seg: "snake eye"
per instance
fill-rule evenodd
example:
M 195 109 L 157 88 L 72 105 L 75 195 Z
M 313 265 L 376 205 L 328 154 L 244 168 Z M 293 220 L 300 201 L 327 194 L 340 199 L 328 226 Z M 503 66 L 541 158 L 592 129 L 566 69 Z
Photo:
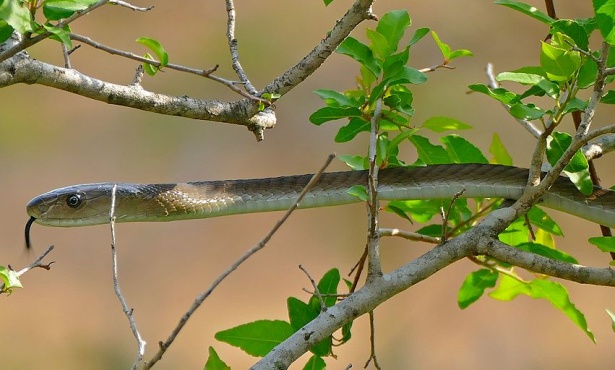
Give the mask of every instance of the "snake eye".
M 72 208 L 77 208 L 82 202 L 82 198 L 81 194 L 71 194 L 73 195 L 68 196 L 66 200 L 67 205 Z

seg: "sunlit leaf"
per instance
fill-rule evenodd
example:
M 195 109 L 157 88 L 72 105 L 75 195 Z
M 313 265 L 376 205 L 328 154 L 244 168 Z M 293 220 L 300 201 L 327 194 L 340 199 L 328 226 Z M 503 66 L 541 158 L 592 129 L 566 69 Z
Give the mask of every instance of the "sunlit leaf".
M 218 340 L 239 348 L 251 355 L 260 357 L 264 356 L 268 353 L 276 346 L 292 335 L 294 331 L 290 323 L 279 320 L 259 320 L 215 333 L 215 338 Z
M 499 276 L 499 273 L 489 269 L 480 269 L 469 274 L 464 281 L 458 293 L 458 304 L 461 309 L 464 309 L 479 299 L 484 293 L 485 289 L 494 287 Z
M 493 160 L 489 162 L 491 163 L 505 165 L 509 165 L 509 166 L 513 164 L 512 158 L 504 146 L 500 139 L 498 134 L 494 132 L 491 144 L 489 148 L 489 152 L 493 155 Z
M 325 370 L 326 368 L 326 364 L 324 360 L 320 356 L 312 355 L 306 363 L 303 368 L 303 370 Z
M 409 138 L 410 142 L 414 145 L 417 151 L 419 159 L 423 161 L 426 164 L 444 164 L 451 163 L 451 158 L 444 147 L 431 144 L 427 138 L 418 135 L 414 135 Z
M 406 29 L 410 26 L 411 22 L 410 18 L 406 10 L 394 10 L 386 13 L 381 17 L 377 24 L 376 31 L 383 36 L 388 42 L 389 51 L 384 55 L 386 58 L 386 54 L 390 54 L 396 51 L 400 40 L 403 36 Z
M 489 162 L 478 148 L 464 138 L 458 135 L 448 135 L 439 139 L 445 146 L 447 153 L 454 163 L 482 163 L 486 164 Z
M 590 243 L 596 246 L 603 252 L 615 252 L 615 237 L 611 236 L 603 236 L 601 237 L 593 237 L 588 240 Z
M 533 253 L 549 258 L 573 264 L 579 263 L 575 258 L 564 252 L 559 250 L 550 248 L 540 244 L 528 242 L 524 243 L 514 246 L 519 249 L 524 251 Z
M 441 116 L 436 116 L 427 119 L 422 126 L 424 128 L 429 129 L 435 132 L 442 132 L 450 130 L 462 130 L 471 129 L 472 126 L 460 121 L 453 118 Z
M 225 362 L 221 360 L 219 356 L 213 347 L 210 346 L 208 350 L 209 352 L 209 356 L 204 368 L 204 370 L 231 370 L 231 369 Z
M 596 20 L 597 22 L 597 26 L 605 40 L 610 44 L 613 45 L 615 44 L 615 0 L 592 0 Z
M 43 2 L 43 13 L 48 20 L 58 20 L 69 17 L 78 11 L 84 10 L 98 1 L 96 0 L 47 0 Z
M 163 46 L 156 40 L 151 38 L 145 37 L 136 38 L 136 42 L 145 46 L 151 50 L 157 57 L 160 64 L 160 68 L 165 67 L 168 63 L 168 54 L 165 50 Z
M 337 48 L 336 52 L 350 57 L 358 62 L 365 67 L 375 76 L 379 76 L 381 69 L 374 57 L 371 48 L 352 37 L 347 37 Z
M 581 192 L 586 195 L 593 193 L 593 184 L 588 170 L 589 166 L 586 157 L 578 150 L 563 171 Z M 551 165 L 555 165 L 572 142 L 572 137 L 566 133 L 554 131 L 547 140 L 547 149 L 546 153 L 548 161 Z
M 319 109 L 310 115 L 309 120 L 313 123 L 317 125 L 321 125 L 323 123 L 344 118 L 355 117 L 361 117 L 361 110 L 355 107 L 324 107 Z
M 24 2 L 16 0 L 5 0 L 0 2 L 0 18 L 15 30 L 21 34 L 33 31 L 33 24 L 30 11 L 26 7 Z
M 498 0 L 494 2 L 497 4 L 502 5 L 513 9 L 549 25 L 555 21 L 555 20 L 535 7 L 521 2 L 506 0 Z

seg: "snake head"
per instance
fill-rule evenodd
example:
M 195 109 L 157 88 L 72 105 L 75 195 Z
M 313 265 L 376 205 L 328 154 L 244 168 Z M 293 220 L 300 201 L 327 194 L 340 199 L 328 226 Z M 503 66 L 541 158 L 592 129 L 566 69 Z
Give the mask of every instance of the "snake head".
M 36 197 L 29 202 L 26 207 L 27 212 L 33 221 L 41 225 L 65 227 L 94 225 L 108 223 L 109 219 L 111 200 L 111 196 L 113 184 L 107 183 L 100 183 L 98 184 L 90 184 L 70 186 L 54 190 L 43 194 Z

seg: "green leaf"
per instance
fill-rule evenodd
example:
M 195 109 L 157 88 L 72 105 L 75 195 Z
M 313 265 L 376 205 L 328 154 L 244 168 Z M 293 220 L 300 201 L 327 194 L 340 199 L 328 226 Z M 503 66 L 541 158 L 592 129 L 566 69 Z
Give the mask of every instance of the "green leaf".
M 310 115 L 309 119 L 313 124 L 320 125 L 323 123 L 344 118 L 357 117 L 361 117 L 361 110 L 355 107 L 324 107 L 319 109 Z
M 16 272 L 16 271 L 7 268 L 3 266 L 0 266 L 0 278 L 4 284 L 4 288 L 3 291 L 11 292 L 13 288 L 21 288 L 23 287 Z
M 354 196 L 360 200 L 361 201 L 367 202 L 369 199 L 366 188 L 362 185 L 355 185 L 350 188 L 347 191 L 348 194 Z
M 366 158 L 361 156 L 341 155 L 337 156 L 338 160 L 339 159 L 351 168 L 351 169 L 356 170 L 362 170 L 367 169 L 367 166 L 368 162 Z
M 496 76 L 496 81 L 510 81 L 519 83 L 525 85 L 534 85 L 538 87 L 547 94 L 551 97 L 557 97 L 559 93 L 559 89 L 558 85 L 550 81 L 542 75 L 538 74 L 529 73 L 523 72 L 503 72 Z
M 411 22 L 410 18 L 406 10 L 396 10 L 385 13 L 380 19 L 376 28 L 376 31 L 383 36 L 388 42 L 388 52 L 382 56 L 384 57 L 396 51 L 400 40 L 403 36 L 406 29 L 410 26 Z
M 489 148 L 489 152 L 493 155 L 493 159 L 491 163 L 506 165 L 511 166 L 513 163 L 512 158 L 504 146 L 500 139 L 498 134 L 494 132 L 491 144 Z
M 457 58 L 466 56 L 470 57 L 474 55 L 473 54 L 471 51 L 464 49 L 456 49 L 458 50 L 453 50 L 449 55 L 449 60 L 452 60 Z
M 439 116 L 429 118 L 423 123 L 422 127 L 439 133 L 450 130 L 462 130 L 471 129 L 472 126 L 458 120 L 449 117 Z
M 528 120 L 533 120 L 538 119 L 545 115 L 547 112 L 532 104 L 515 103 L 510 108 L 510 114 L 514 117 L 519 119 Z
M 383 101 L 385 105 L 393 109 L 411 116 L 414 114 L 414 109 L 412 108 L 413 96 L 412 92 L 406 88 L 402 85 L 398 85 L 391 88 L 389 92 L 389 95 L 384 98 Z
M 338 107 L 342 106 L 353 107 L 359 107 L 360 104 L 354 99 L 339 92 L 333 90 L 319 89 L 314 91 L 314 93 L 324 100 L 327 106 Z
M 594 335 L 588 327 L 584 316 L 569 299 L 567 291 L 561 284 L 548 280 L 536 279 L 529 282 L 522 282 L 502 273 L 499 286 L 488 295 L 495 299 L 506 301 L 512 300 L 520 294 L 527 295 L 535 299 L 540 298 L 546 299 L 555 307 L 565 314 L 578 326 L 582 329 L 591 340 L 595 342 Z
M 360 118 L 356 117 L 352 117 L 347 125 L 341 127 L 338 131 L 334 139 L 337 143 L 347 142 L 352 140 L 355 136 L 361 132 L 369 132 L 371 128 L 371 123 Z
M 541 244 L 528 242 L 526 243 L 522 243 L 514 247 L 524 251 L 533 253 L 549 258 L 573 264 L 577 264 L 578 262 L 575 258 L 564 252 L 556 249 L 550 248 Z
M 548 78 L 553 81 L 568 81 L 580 67 L 581 63 L 581 57 L 579 52 L 575 51 L 571 51 L 561 48 L 553 46 L 545 42 L 541 42 L 541 50 L 540 59 L 541 65 L 547 74 Z
M 611 321 L 612 329 L 614 333 L 615 331 L 615 314 L 613 314 L 610 310 L 606 309 L 605 310 Z
M 530 237 L 528 229 L 524 222 L 524 218 L 519 218 L 509 225 L 503 232 L 498 235 L 499 240 L 504 243 L 509 245 L 514 246 L 530 241 Z
M 325 273 L 317 285 L 319 291 L 323 296 L 323 300 L 326 307 L 331 307 L 337 303 L 337 288 L 341 279 L 340 274 L 338 269 L 334 268 Z M 310 305 L 320 308 L 320 303 L 317 297 L 314 294 L 310 299 Z
M 14 30 L 11 26 L 7 24 L 4 20 L 0 19 L 0 43 L 3 43 L 10 38 Z
M 553 281 L 536 279 L 531 282 L 531 294 L 532 298 L 542 298 L 547 300 L 555 307 L 565 314 L 580 328 L 581 328 L 590 339 L 595 342 L 594 335 L 588 327 L 584 314 L 576 308 L 576 306 L 570 301 L 568 293 L 565 287 L 558 283 Z
M 599 29 L 606 42 L 612 45 L 615 44 L 615 0 L 592 0 L 593 6 L 598 29 Z
M 491 298 L 496 299 L 502 301 L 509 301 L 515 298 L 520 294 L 529 295 L 531 294 L 531 287 L 527 284 L 520 281 L 510 276 L 505 274 L 501 274 L 498 287 L 497 287 L 488 294 Z
M 589 47 L 589 39 L 588 34 L 584 28 L 575 20 L 565 19 L 567 20 L 558 20 L 551 24 L 551 29 L 552 27 L 551 33 L 559 32 L 567 36 L 574 41 L 574 44 L 579 48 L 583 50 L 588 51 Z
M 370 71 L 374 76 L 379 77 L 381 69 L 374 57 L 371 48 L 352 37 L 347 37 L 337 48 L 336 52 L 350 57 L 358 62 Z
M 413 222 L 410 216 L 402 209 L 398 208 L 393 202 L 393 204 L 390 202 L 386 205 L 385 210 L 392 213 L 393 213 L 402 218 L 410 222 L 410 223 L 414 223 Z
M 450 59 L 451 50 L 449 45 L 441 41 L 436 32 L 432 31 L 431 33 L 433 38 L 441 52 L 444 60 L 447 63 Z
M 287 307 L 290 323 L 294 331 L 297 331 L 317 317 L 320 312 L 320 307 L 315 307 L 300 300 L 294 297 L 287 297 Z
M 331 4 L 334 0 L 323 0 L 324 5 L 327 6 Z
M 540 208 L 536 207 L 532 207 L 527 214 L 529 219 L 532 224 L 537 226 L 545 231 L 558 236 L 563 236 L 563 232 L 559 226 L 545 211 Z
M 147 63 L 142 63 L 143 68 L 144 70 L 148 75 L 153 76 L 158 72 L 158 68 L 155 66 L 151 64 Z M 145 53 L 144 56 L 146 59 L 150 60 L 154 60 L 154 58 L 149 53 Z
M 457 135 L 448 135 L 439 139 L 445 146 L 447 153 L 454 163 L 488 163 L 488 161 L 479 149 L 464 138 Z
M 50 38 L 60 42 L 67 46 L 68 49 L 72 48 L 72 41 L 70 38 L 70 33 L 71 31 L 69 26 L 67 25 L 62 28 L 57 27 L 47 23 L 43 25 L 44 29 L 51 34 Z
M 511 81 L 526 85 L 534 85 L 545 79 L 543 76 L 536 74 L 516 72 L 502 72 L 496 76 L 496 81 L 502 82 L 503 81 Z
M 81 11 L 86 9 L 97 2 L 97 0 L 46 0 L 43 4 L 43 13 L 48 20 L 58 20 L 70 17 L 76 12 Z
M 418 42 L 419 41 L 426 35 L 430 32 L 430 28 L 420 28 L 415 31 L 415 32 L 411 39 L 408 43 L 407 46 L 411 46 Z
M 601 103 L 610 104 L 615 104 L 615 90 L 608 90 L 606 94 L 603 96 L 602 97 L 600 101 Z
M 33 24 L 30 12 L 26 7 L 24 2 L 17 0 L 5 0 L 0 2 L 0 20 L 5 22 L 18 32 L 22 34 L 24 33 L 33 31 Z
M 156 40 L 151 38 L 144 37 L 140 37 L 135 40 L 136 42 L 145 46 L 151 50 L 157 57 L 160 63 L 160 67 L 157 68 L 160 69 L 168 65 L 168 54 L 165 50 L 163 46 Z
M 218 340 L 239 348 L 251 355 L 260 357 L 264 356 L 268 353 L 276 346 L 292 335 L 294 331 L 290 323 L 279 320 L 259 320 L 215 333 L 215 338 Z
M 376 31 L 371 29 L 366 29 L 366 36 L 371 42 L 369 46 L 373 53 L 379 58 L 383 59 L 390 55 L 394 50 L 392 52 L 388 41 L 386 37 Z
M 221 360 L 219 356 L 213 347 L 210 346 L 208 350 L 209 352 L 209 356 L 204 368 L 204 370 L 231 370 L 231 369 L 225 362 Z
M 395 210 L 394 213 L 400 214 L 400 212 L 406 214 L 404 218 L 408 219 L 408 215 L 418 222 L 428 222 L 435 215 L 440 214 L 440 208 L 445 203 L 441 200 L 428 199 L 430 200 L 399 200 L 388 202 L 386 209 L 391 211 L 394 206 Z M 441 232 L 436 235 L 440 236 Z
M 497 0 L 494 4 L 502 5 L 512 9 L 520 12 L 544 23 L 549 25 L 555 21 L 555 20 L 546 14 L 542 12 L 535 7 L 521 2 L 512 1 L 508 0 Z
M 324 360 L 320 356 L 312 355 L 303 368 L 303 370 L 325 370 L 326 368 L 326 364 Z
M 458 304 L 461 309 L 464 309 L 479 299 L 484 293 L 485 289 L 494 287 L 499 276 L 499 273 L 489 269 L 480 269 L 469 274 L 463 282 L 458 294 Z
M 586 195 L 590 195 L 593 191 L 593 183 L 590 177 L 589 170 L 589 166 L 586 157 L 578 150 L 565 168 L 564 172 L 581 192 Z M 572 137 L 566 133 L 554 131 L 547 140 L 547 148 L 546 153 L 548 161 L 551 165 L 555 165 L 572 142 Z
M 435 237 L 441 237 L 442 235 L 442 225 L 436 224 L 431 224 L 433 225 L 428 225 L 421 228 L 416 231 L 418 233 L 422 235 L 425 235 Z
M 446 150 L 442 147 L 431 144 L 427 138 L 418 135 L 414 135 L 409 138 L 410 142 L 414 145 L 416 149 L 418 154 L 418 158 L 428 165 L 435 164 L 444 164 L 451 163 L 451 159 L 449 155 Z
M 497 88 L 493 89 L 483 84 L 473 84 L 469 86 L 470 90 L 481 93 L 485 94 L 507 105 L 515 104 L 519 100 L 517 95 L 511 92 L 504 88 Z
M 603 236 L 601 237 L 593 237 L 588 240 L 590 243 L 596 246 L 603 252 L 615 252 L 615 237 L 611 236 Z

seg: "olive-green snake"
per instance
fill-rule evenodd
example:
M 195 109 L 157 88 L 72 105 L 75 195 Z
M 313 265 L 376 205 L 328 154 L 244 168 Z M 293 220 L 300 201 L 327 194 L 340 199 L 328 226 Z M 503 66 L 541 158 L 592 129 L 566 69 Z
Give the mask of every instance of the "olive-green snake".
M 109 222 L 113 186 L 117 184 L 115 210 L 116 222 L 166 221 L 205 218 L 235 214 L 285 210 L 292 206 L 312 175 L 299 175 L 272 178 L 194 182 L 170 184 L 153 184 L 103 183 L 76 185 L 54 190 L 36 197 L 27 204 L 27 213 L 31 216 L 26 228 L 26 240 L 32 221 L 44 225 L 65 227 L 95 225 Z M 449 199 L 462 190 L 464 198 L 496 198 L 519 199 L 526 185 L 529 170 L 509 166 L 478 164 L 452 164 L 417 167 L 383 169 L 379 171 L 378 197 L 383 200 L 404 199 Z M 541 200 L 541 205 L 558 210 L 610 227 L 615 227 L 615 192 L 599 189 L 588 197 L 580 193 L 566 177 L 560 177 Z M 350 187 L 360 184 L 367 185 L 367 171 L 347 171 L 324 173 L 301 201 L 299 208 L 323 207 L 359 202 L 359 198 L 348 193 Z

